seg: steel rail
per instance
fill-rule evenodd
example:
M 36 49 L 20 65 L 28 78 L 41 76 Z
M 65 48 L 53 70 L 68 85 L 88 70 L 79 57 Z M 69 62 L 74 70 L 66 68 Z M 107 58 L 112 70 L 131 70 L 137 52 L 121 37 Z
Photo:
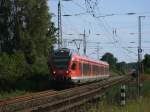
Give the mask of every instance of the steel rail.
M 34 109 L 34 110 L 31 108 L 27 110 L 21 111 L 22 112 L 27 112 L 32 111 L 37 112 L 45 110 L 43 111 L 46 112 L 56 112 L 67 111 L 69 109 L 74 108 L 72 107 L 77 106 L 87 101 L 88 101 L 94 97 L 97 97 L 95 98 L 102 96 L 104 92 L 105 89 L 113 85 L 123 81 L 122 79 L 118 80 L 110 80 L 108 84 L 108 82 L 104 84 L 103 83 L 103 87 L 101 84 L 97 86 L 97 87 L 92 90 L 91 89 L 91 87 L 88 87 L 88 88 L 90 91 L 88 91 L 81 93 L 74 96 L 69 97 L 65 99 L 60 100 L 52 103 L 48 103 L 40 106 L 38 106 L 35 108 Z M 96 84 L 92 85 L 92 88 L 94 85 Z
M 119 77 L 115 77 L 104 81 L 93 83 L 86 85 L 69 89 L 64 90 L 57 92 L 56 91 L 52 93 L 50 92 L 44 92 L 38 95 L 37 93 L 34 97 L 34 95 L 31 97 L 20 100 L 11 101 L 13 100 L 2 102 L 0 104 L 0 112 L 14 112 L 18 111 L 19 112 L 23 112 L 38 111 L 42 109 L 42 111 L 45 110 L 45 111 L 49 109 L 49 110 L 54 111 L 63 110 L 68 108 L 68 109 L 76 105 L 81 104 L 81 102 L 86 102 L 84 101 L 89 100 L 90 96 L 97 96 L 102 95 L 103 92 L 101 91 L 104 90 L 106 88 L 123 81 L 126 81 L 131 78 L 127 77 L 121 76 Z M 69 104 L 71 105 L 64 106 L 64 104 Z M 95 93 L 99 93 L 98 95 Z M 81 99 L 84 98 L 86 99 Z M 58 108 L 59 106 L 59 110 Z
M 23 100 L 27 100 L 32 98 L 35 97 L 35 98 L 45 95 L 49 94 L 53 94 L 57 91 L 49 90 L 48 91 L 44 91 L 35 93 L 28 93 L 25 95 L 23 95 L 15 97 L 2 100 L 0 100 L 0 105 L 4 103 L 2 102 L 9 103 L 13 103 L 18 101 L 18 102 Z

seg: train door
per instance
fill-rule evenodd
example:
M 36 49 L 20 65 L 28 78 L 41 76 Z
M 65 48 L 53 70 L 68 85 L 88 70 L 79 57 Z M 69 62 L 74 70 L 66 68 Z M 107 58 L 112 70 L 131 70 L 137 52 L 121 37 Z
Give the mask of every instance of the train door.
M 90 75 L 92 76 L 93 74 L 93 68 L 92 64 L 90 64 L 91 70 L 90 74 L 91 73 Z
M 83 64 L 82 59 L 79 63 L 80 76 L 83 77 Z
M 79 73 L 78 66 L 78 62 L 77 61 L 73 61 L 71 64 L 71 69 L 70 67 L 71 71 L 71 76 L 77 76 Z

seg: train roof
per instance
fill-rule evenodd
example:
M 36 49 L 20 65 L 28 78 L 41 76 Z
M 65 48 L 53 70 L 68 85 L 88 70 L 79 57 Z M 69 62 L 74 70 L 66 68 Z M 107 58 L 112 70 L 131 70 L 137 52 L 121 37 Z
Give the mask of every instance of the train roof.
M 107 65 L 108 67 L 109 64 L 107 62 L 98 60 L 91 59 L 85 56 L 79 56 L 78 54 L 74 53 L 72 53 L 72 57 L 76 60 L 81 60 L 94 63 L 96 64 L 100 64 Z
M 70 49 L 66 48 L 62 48 L 54 50 L 55 52 L 59 52 L 63 51 L 70 52 L 69 54 L 72 54 L 72 58 L 74 58 L 76 60 L 82 60 L 87 62 L 91 62 L 96 64 L 100 64 L 107 65 L 108 67 L 109 64 L 107 62 L 98 60 L 91 59 L 85 56 L 81 56 L 77 54 L 77 53 Z

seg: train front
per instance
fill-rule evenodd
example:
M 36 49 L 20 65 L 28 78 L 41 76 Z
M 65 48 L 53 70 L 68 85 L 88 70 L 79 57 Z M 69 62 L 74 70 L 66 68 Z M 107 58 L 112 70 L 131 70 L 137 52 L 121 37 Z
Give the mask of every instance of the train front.
M 52 81 L 63 82 L 69 82 L 71 78 L 70 78 L 69 74 L 69 70 L 71 55 L 70 50 L 66 48 L 61 48 L 63 49 L 58 49 L 52 52 L 49 58 L 49 62 L 48 62 L 50 70 L 51 79 Z

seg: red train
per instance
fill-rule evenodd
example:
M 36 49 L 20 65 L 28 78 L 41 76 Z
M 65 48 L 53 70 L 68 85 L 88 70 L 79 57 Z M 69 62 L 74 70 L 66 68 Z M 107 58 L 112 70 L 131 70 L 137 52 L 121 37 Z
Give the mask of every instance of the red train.
M 62 49 L 58 49 L 54 51 L 53 51 L 49 57 L 49 61 L 48 62 L 50 71 L 51 79 L 54 81 L 67 81 L 75 83 L 79 83 L 96 80 L 99 80 L 107 78 L 110 76 L 109 73 L 109 64 L 105 62 L 101 61 L 96 61 L 89 59 L 86 57 L 80 56 L 75 53 L 71 52 L 70 49 L 64 48 L 60 48 Z

